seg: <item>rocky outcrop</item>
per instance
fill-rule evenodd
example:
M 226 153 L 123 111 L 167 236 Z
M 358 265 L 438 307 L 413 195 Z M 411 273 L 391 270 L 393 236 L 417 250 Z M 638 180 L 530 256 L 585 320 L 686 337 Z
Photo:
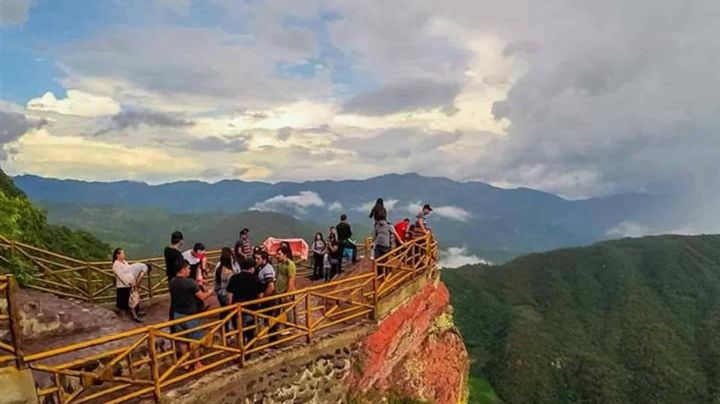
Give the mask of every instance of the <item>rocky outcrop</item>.
M 351 393 L 360 401 L 374 401 L 380 396 L 392 395 L 438 403 L 456 403 L 466 401 L 469 360 L 462 338 L 452 322 L 452 308 L 449 304 L 449 291 L 437 278 L 428 283 L 406 303 L 400 307 L 381 322 L 377 330 L 362 341 L 356 363 L 356 370 L 349 379 Z
M 242 403 L 331 403 L 430 402 L 440 404 L 465 403 L 467 395 L 468 356 L 461 337 L 453 325 L 448 289 L 437 278 L 412 280 L 400 290 L 383 299 L 398 299 L 391 302 L 397 309 L 388 314 L 380 322 L 368 321 L 346 327 L 340 327 L 332 333 L 316 339 L 310 345 L 300 344 L 269 353 L 253 360 L 243 368 L 232 366 L 206 375 L 164 394 L 168 402 L 180 404 L 199 404 L 211 401 L 219 404 Z

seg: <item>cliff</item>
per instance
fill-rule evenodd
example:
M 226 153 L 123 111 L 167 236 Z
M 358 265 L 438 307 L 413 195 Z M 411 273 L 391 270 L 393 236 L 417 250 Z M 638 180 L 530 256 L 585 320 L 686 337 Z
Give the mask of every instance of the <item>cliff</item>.
M 315 341 L 311 344 L 280 349 L 258 359 L 243 369 L 229 368 L 214 372 L 166 393 L 166 398 L 172 403 L 206 403 L 210 398 L 216 403 L 325 403 L 428 402 L 440 404 L 466 403 L 469 360 L 461 337 L 453 324 L 448 288 L 436 277 L 431 279 L 421 277 L 410 282 L 389 298 L 402 300 L 391 313 L 387 313 L 379 322 L 369 321 L 340 329 Z
M 389 394 L 413 399 L 438 403 L 457 403 L 466 401 L 466 379 L 468 371 L 468 357 L 462 338 L 454 326 L 452 319 L 452 308 L 449 303 L 450 295 L 445 283 L 435 280 L 429 282 L 404 305 L 400 307 L 381 322 L 377 330 L 362 340 L 356 362 L 357 370 L 349 379 L 351 395 L 356 394 L 360 402 Z

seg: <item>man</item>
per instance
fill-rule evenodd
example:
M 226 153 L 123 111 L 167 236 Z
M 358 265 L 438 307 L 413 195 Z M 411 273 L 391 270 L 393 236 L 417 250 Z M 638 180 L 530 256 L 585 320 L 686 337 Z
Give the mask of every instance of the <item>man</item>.
M 380 220 L 373 230 L 374 258 L 377 259 L 391 251 L 393 239 L 398 241 L 399 237 L 394 228 L 385 220 Z
M 235 274 L 231 277 L 227 287 L 227 291 L 228 301 L 234 304 L 253 300 L 263 296 L 263 287 L 255 273 L 256 261 L 252 258 L 246 258 L 241 263 L 241 271 Z M 251 327 L 254 323 L 254 317 L 248 313 L 243 313 L 242 317 L 243 327 Z M 250 341 L 254 336 L 254 328 L 243 332 L 245 342 Z M 250 310 L 258 310 L 254 305 L 246 308 Z
M 169 289 L 171 297 L 171 306 L 173 309 L 173 318 L 178 319 L 196 314 L 200 312 L 202 308 L 198 304 L 212 295 L 212 291 L 205 292 L 201 291 L 195 280 L 190 278 L 190 264 L 184 260 L 176 275 L 169 283 Z M 198 327 L 200 324 L 198 319 L 192 319 L 174 326 L 173 332 L 178 333 Z M 183 338 L 198 339 L 202 338 L 202 332 L 198 331 L 183 334 Z M 188 344 L 179 343 L 180 355 L 183 355 L 189 348 Z M 202 365 L 198 360 L 194 365 L 195 370 L 201 369 Z M 193 355 L 196 359 L 200 357 L 197 349 Z
M 176 231 L 171 234 L 171 244 L 164 249 L 164 254 L 166 273 L 168 280 L 168 284 L 176 275 L 182 266 L 184 261 L 184 259 L 181 250 L 183 242 L 183 235 L 180 231 Z M 174 311 L 171 303 L 169 310 L 169 320 L 173 320 Z
M 406 218 L 401 221 L 397 222 L 394 227 L 396 235 L 398 236 L 398 242 L 402 244 L 405 240 L 410 224 L 410 218 Z
M 204 244 L 197 242 L 193 247 L 193 248 L 182 253 L 182 256 L 184 260 L 189 262 L 191 272 L 190 277 L 198 282 L 198 284 L 202 285 L 204 281 L 204 277 L 207 273 L 207 264 L 206 253 Z
M 239 238 L 235 245 L 235 250 L 236 256 L 243 258 L 253 258 L 253 249 L 251 241 L 249 237 L 249 228 L 243 228 L 239 234 Z
M 433 210 L 429 204 L 425 204 L 416 216 L 416 227 L 419 227 L 422 233 L 426 233 L 431 230 L 427 223 L 427 217 L 431 214 Z
M 275 293 L 276 287 L 276 274 L 274 268 L 269 262 L 269 256 L 267 251 L 262 250 L 257 254 L 255 255 L 255 259 L 258 279 L 261 284 L 261 288 L 263 297 L 271 296 Z M 272 307 L 277 303 L 273 301 L 270 301 L 263 304 L 264 307 Z M 272 333 L 278 329 L 276 324 L 270 328 L 269 332 Z M 272 342 L 277 341 L 277 336 L 272 336 L 268 339 Z M 275 309 L 265 314 L 276 316 Z
M 181 250 L 183 242 L 183 235 L 180 231 L 176 231 L 171 234 L 171 244 L 165 248 L 164 253 L 165 262 L 168 281 L 175 277 L 182 265 L 184 260 Z
M 340 243 L 341 249 L 350 248 L 352 251 L 352 262 L 355 263 L 357 259 L 357 249 L 355 244 L 350 241 L 350 239 L 352 236 L 352 232 L 351 227 L 347 219 L 347 214 L 342 214 L 340 218 L 340 222 L 336 226 L 336 230 L 338 235 L 338 239 Z M 342 270 L 340 267 L 340 273 Z
M 277 252 L 278 265 L 277 266 L 277 281 L 276 285 L 278 294 L 281 294 L 292 291 L 296 289 L 296 264 L 291 260 L 292 253 L 290 247 L 287 245 L 283 245 Z M 288 322 L 293 323 L 295 319 L 295 309 L 289 311 L 287 316 Z M 282 304 L 292 301 L 292 297 L 286 297 L 281 299 Z

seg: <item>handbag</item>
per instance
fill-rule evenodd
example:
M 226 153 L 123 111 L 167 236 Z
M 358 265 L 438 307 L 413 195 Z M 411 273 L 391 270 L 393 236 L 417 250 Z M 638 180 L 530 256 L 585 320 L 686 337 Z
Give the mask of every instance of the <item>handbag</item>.
M 139 304 L 141 299 L 139 291 L 137 287 L 133 286 L 130 293 L 128 302 L 128 306 L 132 309 L 136 308 Z

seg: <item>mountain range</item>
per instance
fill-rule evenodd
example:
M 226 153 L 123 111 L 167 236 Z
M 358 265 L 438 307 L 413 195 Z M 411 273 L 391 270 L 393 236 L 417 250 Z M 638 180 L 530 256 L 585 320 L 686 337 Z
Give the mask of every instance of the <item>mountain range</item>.
M 353 224 L 369 226 L 368 212 L 376 198 L 383 196 L 392 221 L 414 216 L 421 203 L 429 203 L 435 208 L 430 223 L 446 247 L 464 247 L 467 254 L 498 262 L 526 252 L 540 251 L 566 246 L 584 245 L 607 238 L 624 236 L 662 221 L 666 227 L 681 227 L 684 219 L 679 215 L 668 216 L 668 207 L 672 200 L 672 196 L 638 193 L 580 200 L 568 200 L 552 194 L 526 188 L 504 189 L 481 182 L 458 182 L 446 178 L 426 177 L 415 174 L 390 174 L 362 180 L 289 182 L 269 183 L 226 180 L 211 184 L 198 181 L 188 181 L 154 185 L 130 181 L 108 182 L 91 182 L 55 179 L 26 175 L 15 177 L 14 181 L 31 199 L 47 208 L 51 218 L 60 216 L 53 212 L 60 208 L 67 214 L 69 206 L 98 207 L 116 207 L 126 209 L 160 209 L 172 214 L 234 214 L 248 210 L 267 211 L 288 214 L 302 221 L 317 223 L 319 230 L 336 223 L 341 213 L 346 213 Z
M 473 360 L 471 372 L 471 402 L 525 404 L 616 403 L 650 404 L 665 403 L 720 403 L 720 235 L 698 236 L 658 236 L 607 241 L 587 247 L 564 249 L 520 257 L 500 266 L 475 265 L 442 271 L 442 278 L 450 289 L 457 323 Z

